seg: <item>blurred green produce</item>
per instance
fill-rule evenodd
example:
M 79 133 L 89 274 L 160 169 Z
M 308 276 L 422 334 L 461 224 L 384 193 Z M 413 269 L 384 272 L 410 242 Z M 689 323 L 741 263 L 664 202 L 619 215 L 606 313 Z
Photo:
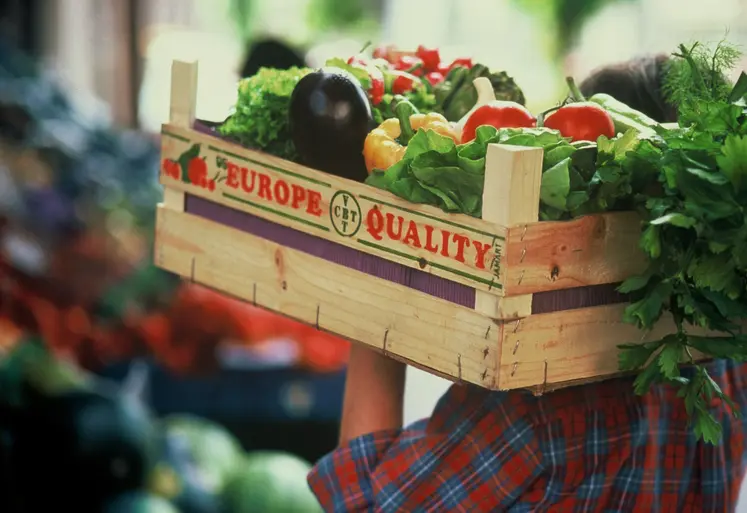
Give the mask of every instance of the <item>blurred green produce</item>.
M 311 468 L 308 463 L 292 455 L 280 452 L 259 451 L 247 455 L 236 473 L 227 485 L 223 495 L 224 512 L 235 513 L 319 513 L 323 511 L 307 485 L 306 477 Z

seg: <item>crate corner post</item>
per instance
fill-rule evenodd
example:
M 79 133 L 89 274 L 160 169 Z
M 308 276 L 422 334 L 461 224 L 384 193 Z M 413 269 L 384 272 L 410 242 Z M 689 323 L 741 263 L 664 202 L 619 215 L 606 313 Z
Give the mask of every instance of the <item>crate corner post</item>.
M 508 247 L 511 242 L 512 231 L 515 227 L 538 221 L 539 214 L 539 201 L 542 172 L 543 148 L 536 148 L 491 144 L 487 152 L 484 187 L 482 202 L 482 219 L 506 227 L 507 235 L 504 248 L 500 255 L 502 284 L 501 295 L 485 291 L 476 290 L 475 308 L 478 312 L 494 319 L 498 326 L 498 359 L 504 352 L 502 347 L 506 340 L 506 326 L 509 321 L 516 321 L 532 314 L 532 294 L 515 296 L 506 295 L 508 285 L 518 278 L 512 275 L 508 262 Z M 503 389 L 499 371 L 494 379 L 496 385 L 491 388 Z
M 177 258 L 169 248 L 170 232 L 174 227 L 174 219 L 172 214 L 179 215 L 185 213 L 185 193 L 164 183 L 163 190 L 163 201 L 158 205 L 157 214 L 154 250 L 154 259 L 157 266 L 184 276 L 185 268 L 189 267 L 189 275 L 194 275 L 194 258 L 186 265 L 183 258 Z M 171 70 L 169 126 L 191 129 L 195 118 L 198 62 L 191 62 L 173 61 Z M 162 158 L 164 145 L 162 135 Z
M 198 62 L 172 61 L 171 72 L 170 95 L 169 125 L 184 128 L 192 128 L 196 115 Z M 181 212 L 184 211 L 185 196 L 184 192 L 165 186 L 163 204 L 167 208 Z
M 508 247 L 512 242 L 512 234 L 523 225 L 537 221 L 539 216 L 540 191 L 542 172 L 543 150 L 539 148 L 491 144 L 487 151 L 484 188 L 482 202 L 482 219 L 508 228 L 506 245 L 501 255 L 502 262 L 503 296 L 482 291 L 476 291 L 476 309 L 482 313 L 497 319 L 506 320 L 515 320 L 530 315 L 532 308 L 532 294 L 513 296 L 506 293 L 507 285 L 521 277 L 512 276 L 511 269 L 506 264 L 508 257 Z

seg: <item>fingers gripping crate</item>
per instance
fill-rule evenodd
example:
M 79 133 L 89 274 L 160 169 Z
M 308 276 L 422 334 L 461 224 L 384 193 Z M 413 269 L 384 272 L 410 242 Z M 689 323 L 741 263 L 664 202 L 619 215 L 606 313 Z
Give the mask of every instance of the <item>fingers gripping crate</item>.
M 543 153 L 541 149 L 494 145 L 488 149 L 482 219 L 445 213 L 433 207 L 411 204 L 383 191 L 241 147 L 207 133 L 195 118 L 197 64 L 173 63 L 170 122 L 163 126 L 161 180 L 165 199 L 158 209 L 155 259 L 158 266 L 194 281 L 373 348 L 433 373 L 493 389 L 533 388 L 541 391 L 587 380 L 603 379 L 617 373 L 617 345 L 659 336 L 663 333 L 643 333 L 621 321 L 625 300 L 614 293 L 614 284 L 641 270 L 645 260 L 637 249 L 639 222 L 633 213 L 597 215 L 566 222 L 537 222 Z M 673 328 L 663 324 L 657 332 Z

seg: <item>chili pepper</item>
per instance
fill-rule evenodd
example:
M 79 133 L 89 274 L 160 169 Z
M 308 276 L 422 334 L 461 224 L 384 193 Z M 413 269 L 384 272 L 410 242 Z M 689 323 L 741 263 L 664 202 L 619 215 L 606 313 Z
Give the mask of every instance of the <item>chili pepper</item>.
M 412 90 L 420 83 L 419 79 L 415 76 L 404 71 L 394 71 L 389 75 L 393 78 L 391 86 L 391 92 L 394 94 L 403 94 Z
M 427 79 L 430 84 L 435 86 L 436 85 L 440 83 L 444 80 L 444 76 L 442 73 L 435 71 L 431 71 L 433 72 L 428 73 L 425 78 Z
M 417 76 L 422 76 L 424 67 L 422 59 L 418 57 L 410 55 L 402 55 L 399 59 L 395 64 L 395 69 L 401 71 L 405 71 L 413 74 Z
M 369 95 L 372 104 L 377 105 L 381 102 L 385 92 L 385 84 L 383 72 L 376 66 L 372 64 L 368 64 L 363 60 L 355 56 L 348 59 L 348 64 L 355 68 L 363 70 L 368 74 L 370 83 L 367 91 Z
M 392 45 L 383 45 L 374 49 L 373 54 L 374 59 L 384 59 L 391 63 L 392 61 L 392 53 L 397 49 Z
M 432 130 L 457 142 L 459 138 L 451 125 L 443 116 L 437 113 L 420 114 L 408 100 L 401 100 L 395 107 L 396 118 L 388 119 L 368 134 L 364 144 L 363 154 L 369 173 L 376 169 L 386 169 L 401 160 L 405 153 L 407 144 L 417 130 Z
M 362 66 L 366 66 L 368 65 L 367 61 L 359 56 L 355 55 L 357 56 L 352 56 L 347 60 L 347 64 L 352 65 L 357 64 Z
M 467 68 L 470 69 L 473 67 L 473 60 L 470 58 L 456 58 L 451 64 L 449 68 L 451 69 L 457 66 L 462 66 Z
M 433 71 L 437 70 L 439 65 L 441 61 L 439 50 L 434 48 L 427 48 L 423 45 L 419 45 L 416 51 L 416 56 L 420 58 L 426 71 Z
M 369 65 L 365 69 L 368 71 L 371 83 L 369 91 L 368 91 L 373 105 L 378 105 L 382 100 L 385 93 L 385 86 L 384 75 L 380 69 L 373 65 Z
M 448 64 L 441 62 L 443 63 L 440 63 L 436 70 L 440 73 L 445 77 L 449 74 L 448 73 L 454 68 L 449 64 Z

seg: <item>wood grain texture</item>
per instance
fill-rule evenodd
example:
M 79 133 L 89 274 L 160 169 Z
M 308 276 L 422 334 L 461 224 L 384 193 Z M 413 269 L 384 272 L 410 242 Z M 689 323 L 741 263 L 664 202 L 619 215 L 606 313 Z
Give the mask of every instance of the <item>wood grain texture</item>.
M 482 215 L 483 219 L 502 226 L 513 226 L 520 223 L 529 223 L 537 220 L 539 216 L 540 192 L 544 151 L 540 148 L 526 148 L 514 146 L 490 145 L 487 150 Z M 514 319 L 529 316 L 532 311 L 532 294 L 527 294 L 502 297 L 476 290 L 475 309 L 495 319 Z M 500 266 L 507 265 L 505 255 L 501 254 Z M 504 276 L 509 272 L 508 266 Z
M 207 220 L 159 205 L 155 248 L 157 265 L 193 281 L 371 347 L 419 365 L 437 374 L 491 388 L 497 383 L 497 356 L 502 330 L 491 319 L 473 310 L 361 273 Z
M 539 222 L 510 227 L 506 248 L 505 294 L 509 296 L 586 286 L 621 282 L 631 276 L 641 272 L 645 269 L 645 256 L 638 248 L 640 233 L 640 220 L 634 212 L 625 212 L 585 216 L 571 221 L 553 222 Z
M 498 388 L 503 390 L 527 388 L 541 391 L 576 385 L 580 382 L 600 381 L 620 374 L 618 363 L 619 345 L 639 343 L 656 340 L 675 331 L 674 324 L 666 314 L 653 330 L 645 332 L 622 320 L 626 304 L 593 307 L 561 312 L 533 315 L 505 326 L 499 369 Z M 692 329 L 693 334 L 704 334 L 703 330 Z

